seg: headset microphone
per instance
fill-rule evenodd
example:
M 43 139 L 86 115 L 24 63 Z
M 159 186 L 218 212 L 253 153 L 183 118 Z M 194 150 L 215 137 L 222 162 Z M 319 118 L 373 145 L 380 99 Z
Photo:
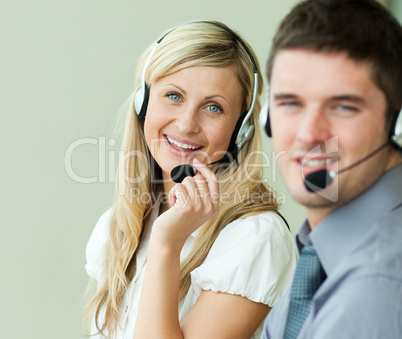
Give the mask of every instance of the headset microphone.
M 317 192 L 328 187 L 332 183 L 335 176 L 340 174 L 351 169 L 372 157 L 373 156 L 384 148 L 389 145 L 389 141 L 385 143 L 366 156 L 353 164 L 337 172 L 333 171 L 329 171 L 325 169 L 313 172 L 308 175 L 304 178 L 304 182 L 306 189 L 310 192 Z
M 329 171 L 325 169 L 317 171 L 311 173 L 304 178 L 304 184 L 306 188 L 309 192 L 316 192 L 326 188 L 328 186 L 332 183 L 334 177 L 338 174 L 340 174 L 333 171 Z
M 196 169 L 190 164 L 182 164 L 184 165 L 179 165 L 173 168 L 171 172 L 171 177 L 173 181 L 177 183 L 181 183 L 185 178 L 185 177 L 189 176 L 193 177 L 196 173 Z M 226 158 L 226 154 L 224 157 L 218 160 L 211 163 L 206 164 L 206 166 L 209 166 L 220 162 Z

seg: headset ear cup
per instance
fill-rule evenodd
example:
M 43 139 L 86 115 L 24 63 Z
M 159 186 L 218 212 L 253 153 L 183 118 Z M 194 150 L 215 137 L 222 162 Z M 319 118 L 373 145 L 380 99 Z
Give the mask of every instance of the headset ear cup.
M 237 144 L 239 143 L 236 142 L 238 137 L 239 132 L 244 119 L 246 117 L 247 111 L 245 114 L 244 112 L 238 120 L 234 130 L 232 134 L 228 150 L 229 152 L 233 152 L 237 147 Z
M 136 93 L 134 99 L 134 106 L 136 114 L 138 115 L 141 110 L 142 105 L 143 101 L 143 90 L 141 87 Z
M 267 115 L 266 122 L 264 128 L 266 133 L 268 137 L 272 137 L 271 125 L 270 123 L 269 108 L 267 111 Z
M 235 147 L 239 149 L 241 149 L 246 142 L 251 139 L 254 133 L 254 125 L 250 124 L 247 120 L 241 129 L 241 123 L 238 130 L 236 134 L 234 134 L 235 138 Z
M 148 105 L 149 99 L 149 88 L 147 84 L 145 84 L 144 89 L 141 89 L 136 93 L 135 98 L 135 109 L 138 116 L 141 119 L 145 117 Z
M 271 137 L 272 135 L 271 131 L 271 127 L 269 115 L 269 88 L 267 88 L 266 94 L 266 98 L 264 104 L 261 109 L 260 111 L 259 118 L 259 123 L 261 128 L 263 128 L 268 137 Z
M 394 123 L 391 129 L 391 140 L 392 144 L 397 150 L 402 151 L 402 109 L 396 114 L 395 118 Z
M 237 147 L 240 148 L 244 145 L 244 143 L 251 139 L 254 133 L 255 129 L 254 125 L 252 125 L 247 122 L 248 123 L 244 126 L 245 128 L 245 132 L 243 133 L 242 134 L 241 140 L 237 143 Z

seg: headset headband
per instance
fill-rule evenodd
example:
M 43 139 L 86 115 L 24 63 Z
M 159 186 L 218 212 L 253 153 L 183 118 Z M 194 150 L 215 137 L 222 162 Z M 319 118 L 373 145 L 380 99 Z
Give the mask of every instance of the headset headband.
M 253 87 L 251 104 L 248 110 L 242 114 L 233 133 L 229 148 L 233 147 L 234 144 L 240 150 L 244 143 L 252 137 L 254 130 L 254 126 L 249 123 L 250 117 L 254 109 L 258 93 L 258 69 L 254 58 L 251 52 L 243 40 L 233 31 L 227 27 L 219 23 L 211 21 L 195 21 L 194 23 L 206 23 L 214 25 L 228 32 L 243 46 L 251 61 L 253 68 Z M 156 42 L 148 56 L 144 65 L 141 77 L 141 86 L 135 96 L 134 103 L 136 113 L 140 118 L 144 118 L 147 110 L 149 95 L 149 88 L 145 81 L 145 73 L 156 50 L 165 37 L 178 28 L 186 25 L 179 26 L 171 30 L 165 34 Z

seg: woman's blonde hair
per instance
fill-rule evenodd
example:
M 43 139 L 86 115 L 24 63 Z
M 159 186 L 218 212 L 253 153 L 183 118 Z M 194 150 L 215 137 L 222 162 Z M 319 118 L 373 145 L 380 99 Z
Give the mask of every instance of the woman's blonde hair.
M 146 144 L 143 129 L 143 119 L 139 119 L 134 109 L 134 93 L 130 100 L 125 125 L 123 148 L 125 156 L 119 167 L 117 190 L 109 234 L 105 249 L 106 253 L 103 270 L 104 280 L 100 282 L 99 288 L 87 308 L 89 316 L 94 316 L 97 329 L 104 334 L 106 329 L 110 335 L 115 332 L 121 313 L 122 299 L 136 271 L 135 256 L 157 195 L 163 193 L 163 187 L 160 183 L 161 171 L 158 165 L 154 162 Z M 258 62 L 252 49 L 247 45 L 249 51 L 254 59 L 259 75 L 257 100 L 249 122 L 255 126 L 255 132 L 252 138 L 246 142 L 237 156 L 237 161 L 217 165 L 217 174 L 220 184 L 221 200 L 219 213 L 200 228 L 189 254 L 181 264 L 180 291 L 180 301 L 187 294 L 191 281 L 190 273 L 203 262 L 220 232 L 229 223 L 237 219 L 271 210 L 276 212 L 278 205 L 271 191 L 262 178 L 262 168 L 254 164 L 261 164 L 261 139 L 258 126 L 259 98 L 262 87 L 262 80 Z M 192 22 L 167 31 L 167 35 L 163 39 L 151 59 L 144 75 L 145 81 L 152 91 L 153 82 L 163 77 L 192 66 L 206 66 L 225 67 L 235 65 L 243 91 L 243 113 L 251 106 L 253 86 L 254 66 L 249 54 L 239 40 L 231 31 L 222 28 L 223 23 L 205 22 Z M 154 45 L 151 45 L 142 56 L 137 67 L 135 93 L 139 90 L 145 62 Z M 100 324 L 101 312 L 104 317 L 104 322 Z

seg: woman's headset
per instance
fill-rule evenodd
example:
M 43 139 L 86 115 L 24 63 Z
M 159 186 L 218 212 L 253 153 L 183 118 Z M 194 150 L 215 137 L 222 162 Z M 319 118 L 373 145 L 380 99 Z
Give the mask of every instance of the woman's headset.
M 243 40 L 234 32 L 227 27 L 216 22 L 208 21 L 196 21 L 195 23 L 208 23 L 216 26 L 230 33 L 244 48 L 249 56 L 253 66 L 253 94 L 250 107 L 246 112 L 242 113 L 237 123 L 231 138 L 229 148 L 229 152 L 237 150 L 240 150 L 244 143 L 252 137 L 255 129 L 254 125 L 250 124 L 249 120 L 254 108 L 256 102 L 258 89 L 258 70 L 253 55 Z M 145 81 L 145 74 L 148 66 L 157 48 L 166 36 L 176 29 L 175 28 L 160 38 L 153 47 L 146 61 L 142 72 L 141 81 L 141 86 L 135 95 L 134 102 L 134 108 L 139 118 L 143 118 L 145 117 L 149 100 L 149 94 L 150 90 L 148 85 Z

